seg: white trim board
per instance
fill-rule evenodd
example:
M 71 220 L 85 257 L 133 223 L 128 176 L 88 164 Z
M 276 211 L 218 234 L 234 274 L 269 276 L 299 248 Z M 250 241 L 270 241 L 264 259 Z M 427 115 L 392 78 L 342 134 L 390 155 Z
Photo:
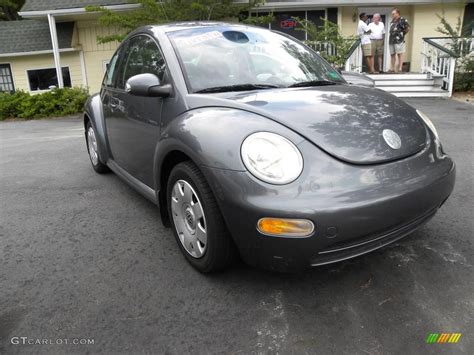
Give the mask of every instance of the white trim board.
M 44 17 L 51 14 L 51 15 L 58 16 L 79 15 L 88 13 L 92 13 L 83 8 L 72 8 L 68 9 L 47 10 L 37 11 L 25 11 L 17 13 L 21 16 L 25 18 L 31 18 Z M 137 8 L 141 6 L 140 4 L 123 4 L 125 5 L 120 5 L 102 6 L 105 8 L 112 11 L 125 11 Z
M 461 0 L 308 0 L 273 2 L 271 0 L 267 0 L 266 3 L 258 7 L 258 9 L 266 9 L 289 8 L 294 9 L 299 7 L 318 6 L 334 7 L 343 6 L 353 6 L 357 7 L 366 6 L 394 6 L 418 4 L 453 3 L 459 3 Z
M 24 52 L 8 53 L 0 54 L 0 58 L 3 57 L 10 57 L 29 56 L 38 55 L 49 54 L 53 54 L 53 50 L 49 50 L 33 51 L 28 52 Z M 59 50 L 60 53 L 71 52 L 75 52 L 80 50 L 81 49 L 71 48 L 65 48 Z

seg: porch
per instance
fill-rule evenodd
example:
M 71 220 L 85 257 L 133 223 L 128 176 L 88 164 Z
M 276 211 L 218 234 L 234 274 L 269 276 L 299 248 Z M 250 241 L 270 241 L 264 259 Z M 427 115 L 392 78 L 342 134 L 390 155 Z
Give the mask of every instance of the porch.
M 390 74 L 386 73 L 366 75 L 374 81 L 376 87 L 391 93 L 399 97 L 451 97 L 453 90 L 455 68 L 459 58 L 474 55 L 474 43 L 473 38 L 449 37 L 430 37 L 422 39 L 421 51 L 419 55 L 421 56 L 421 70 L 418 72 L 407 72 Z M 365 72 L 364 61 L 360 41 L 356 41 L 347 55 L 347 59 L 345 65 L 345 70 L 355 72 L 361 73 Z M 416 54 L 412 53 L 412 57 Z
M 363 12 L 371 16 L 376 13 L 380 14 L 382 21 L 385 25 L 385 32 L 388 33 L 391 19 L 391 11 L 395 5 L 412 26 L 406 37 L 405 65 L 403 74 L 381 75 L 371 76 L 375 81 L 377 87 L 394 93 L 399 96 L 450 96 L 452 92 L 452 82 L 456 55 L 452 55 L 449 44 L 443 43 L 444 39 L 436 38 L 438 34 L 437 29 L 440 25 L 439 15 L 443 16 L 448 23 L 455 24 L 460 18 L 465 25 L 471 23 L 473 14 L 473 6 L 457 0 L 448 1 L 438 0 L 369 0 L 365 1 L 343 0 L 268 0 L 255 11 L 257 15 L 273 14 L 275 19 L 268 28 L 286 33 L 306 42 L 311 39 L 305 31 L 298 30 L 289 20 L 296 18 L 312 20 L 317 26 L 321 25 L 320 18 L 325 19 L 337 24 L 343 37 L 348 38 L 355 36 L 358 22 L 358 15 Z M 349 71 L 364 72 L 361 48 L 356 45 L 354 49 L 352 58 L 348 58 L 344 70 Z M 386 73 L 390 68 L 390 55 L 388 41 L 386 39 L 383 51 L 384 59 L 381 68 Z M 326 50 L 327 44 L 319 43 L 317 50 Z

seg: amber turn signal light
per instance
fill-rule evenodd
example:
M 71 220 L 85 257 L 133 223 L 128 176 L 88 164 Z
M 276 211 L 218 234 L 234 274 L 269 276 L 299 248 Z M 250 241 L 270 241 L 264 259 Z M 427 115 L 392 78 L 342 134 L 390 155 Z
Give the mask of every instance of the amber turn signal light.
M 303 219 L 295 219 L 273 218 L 261 218 L 257 224 L 257 228 L 260 233 L 271 236 L 294 237 L 303 237 L 308 236 L 313 233 L 314 229 L 314 225 L 311 221 Z

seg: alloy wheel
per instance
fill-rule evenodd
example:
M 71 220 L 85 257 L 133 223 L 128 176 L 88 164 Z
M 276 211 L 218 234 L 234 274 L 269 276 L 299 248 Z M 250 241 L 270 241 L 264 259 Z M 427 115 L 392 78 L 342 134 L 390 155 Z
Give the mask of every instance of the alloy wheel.
M 91 161 L 94 166 L 98 164 L 99 161 L 98 154 L 97 142 L 94 130 L 90 125 L 87 132 L 87 136 L 88 150 Z
M 201 203 L 195 191 L 191 185 L 184 180 L 179 180 L 174 183 L 171 195 L 171 208 L 174 224 L 181 243 L 185 250 L 194 258 L 201 258 L 205 253 L 207 245 L 207 235 L 205 214 Z

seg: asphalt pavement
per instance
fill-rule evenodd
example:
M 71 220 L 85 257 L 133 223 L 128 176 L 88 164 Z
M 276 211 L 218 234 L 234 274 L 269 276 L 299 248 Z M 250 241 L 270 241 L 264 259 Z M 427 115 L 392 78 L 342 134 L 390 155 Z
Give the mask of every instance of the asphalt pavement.
M 113 174 L 97 175 L 91 168 L 86 151 L 81 120 L 76 117 L 53 120 L 0 123 L 0 354 L 27 353 L 57 354 L 68 353 L 154 353 L 228 353 L 235 354 L 266 353 L 357 354 L 474 353 L 474 202 L 474 105 L 445 99 L 410 99 L 409 103 L 430 115 L 437 127 L 445 148 L 457 163 L 457 184 L 451 197 L 431 221 L 408 238 L 376 252 L 351 260 L 294 274 L 278 274 L 255 269 L 240 263 L 228 271 L 213 275 L 203 275 L 193 270 L 181 254 L 170 230 L 162 227 L 156 207 L 134 191 Z M 463 333 L 458 344 L 425 344 L 429 333 Z

